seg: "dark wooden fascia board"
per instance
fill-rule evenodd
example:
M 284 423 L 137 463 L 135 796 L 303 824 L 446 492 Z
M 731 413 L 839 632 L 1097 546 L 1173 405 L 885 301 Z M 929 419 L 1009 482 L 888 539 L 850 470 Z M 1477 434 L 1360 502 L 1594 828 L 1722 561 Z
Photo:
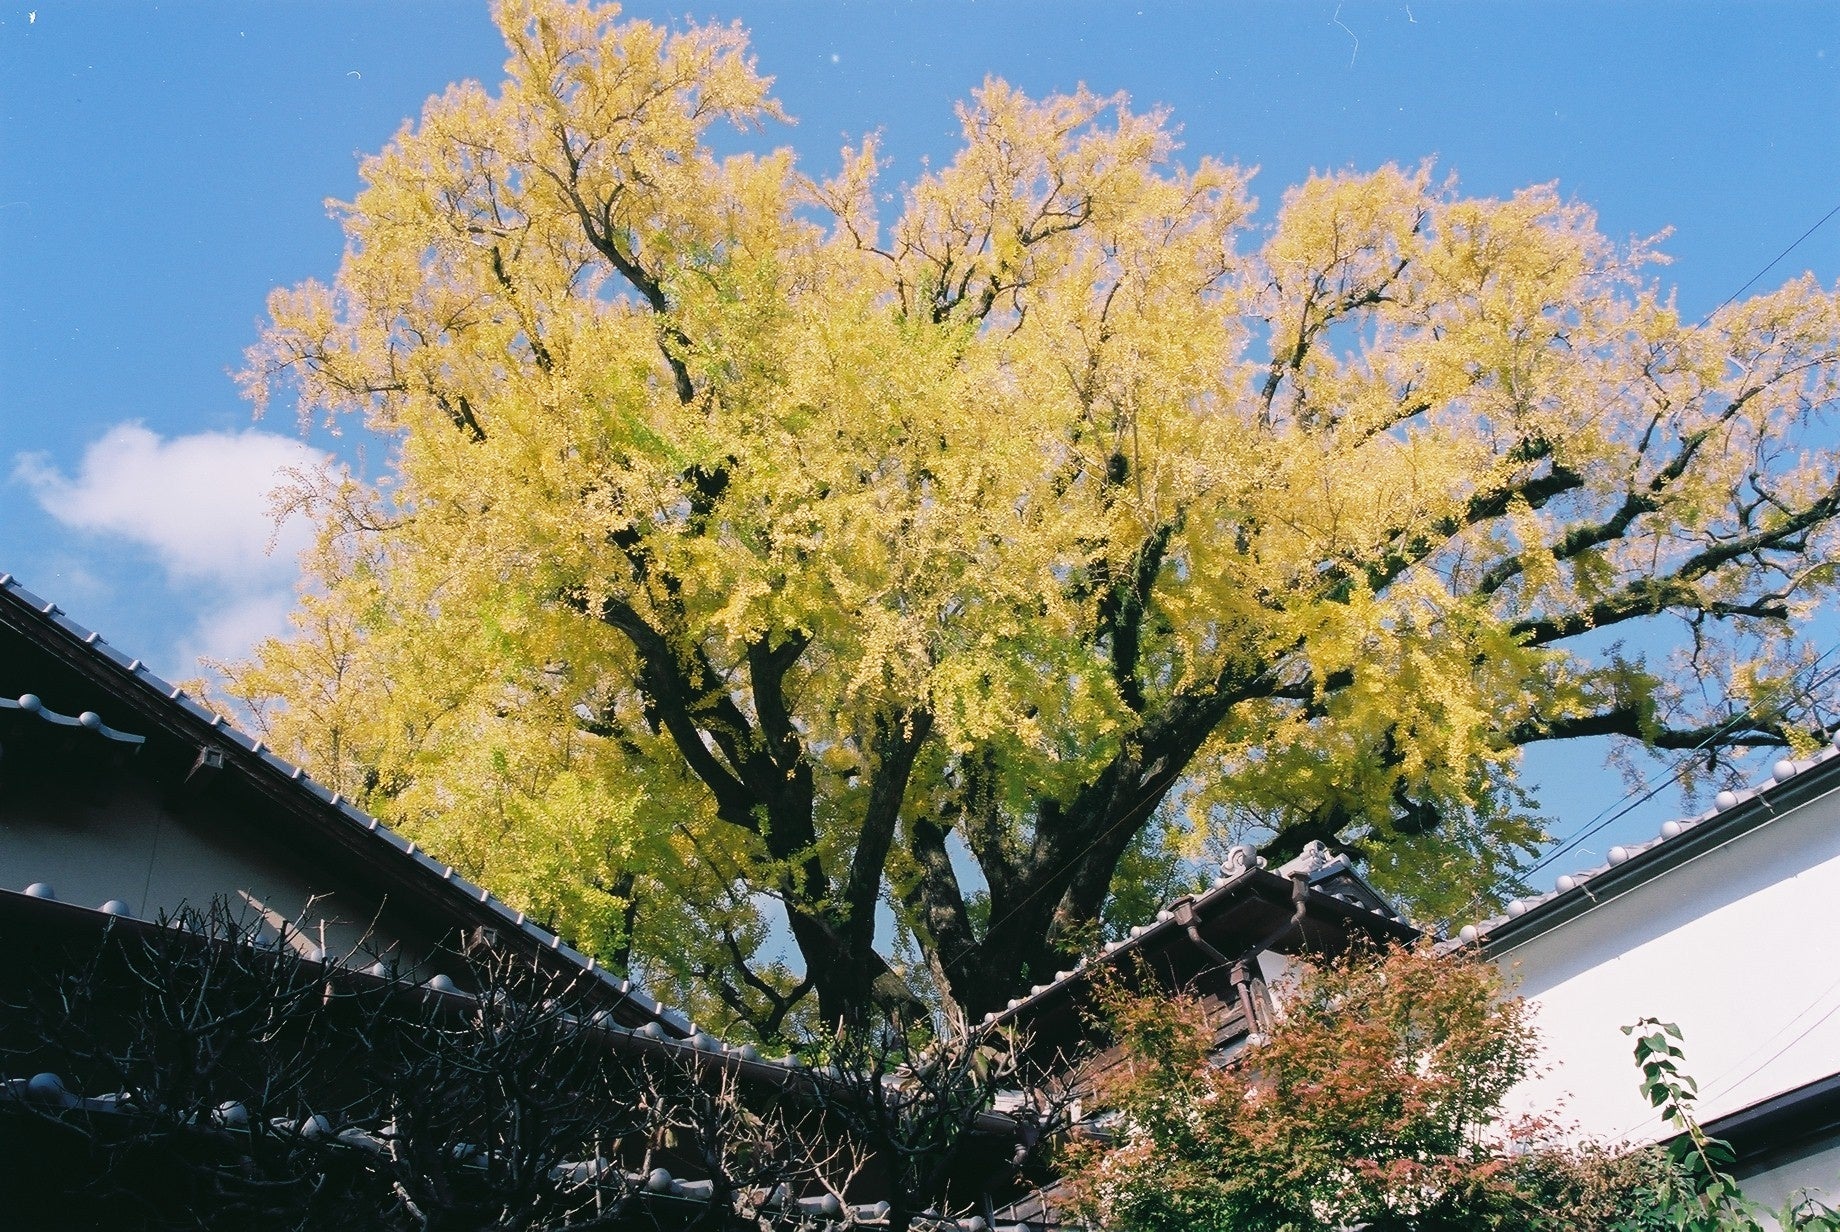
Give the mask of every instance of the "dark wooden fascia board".
M 1789 1150 L 1840 1129 L 1840 1074 L 1834 1074 L 1705 1122 L 1702 1128 L 1710 1135 L 1732 1145 L 1740 1165 L 1773 1153 Z

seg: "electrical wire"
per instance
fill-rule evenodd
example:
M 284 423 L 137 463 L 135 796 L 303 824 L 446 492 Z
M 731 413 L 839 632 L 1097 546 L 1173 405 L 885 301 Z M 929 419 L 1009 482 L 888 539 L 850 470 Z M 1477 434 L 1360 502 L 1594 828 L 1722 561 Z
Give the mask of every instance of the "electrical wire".
M 1638 789 L 1633 789 L 1607 808 L 1618 810 L 1609 816 L 1601 812 L 1587 824 L 1588 828 L 1565 839 L 1526 871 L 1530 874 L 1548 866 L 1567 850 L 1617 821 L 1673 784 L 1695 757 L 1724 732 L 1744 722 L 1765 721 L 1779 717 L 1794 703 L 1809 698 L 1816 690 L 1840 676 L 1840 663 L 1793 693 L 1791 697 L 1758 717 L 1748 709 L 1730 717 L 1696 746 L 1676 759 L 1665 778 L 1653 786 L 1645 785 L 1640 798 L 1631 800 Z M 986 934 L 1015 916 L 1027 904 L 1056 882 L 1056 877 L 1045 880 L 986 925 Z M 1127 814 L 1106 828 L 1067 860 L 1061 872 L 1067 872 L 1129 819 Z M 1817 668 L 1824 660 L 1840 652 L 1840 642 L 1821 651 L 1811 666 Z M 957 961 L 978 944 L 974 942 L 959 953 L 944 961 Z
M 1675 760 L 1662 779 L 1651 786 L 1646 781 L 1607 806 L 1580 830 L 1565 838 L 1524 871 L 1523 876 L 1537 873 L 1582 842 L 1626 816 L 1678 781 L 1682 773 L 1701 753 L 1724 733 L 1743 723 L 1769 721 L 1782 716 L 1793 704 L 1812 698 L 1816 691 L 1840 676 L 1840 663 L 1811 680 L 1778 705 L 1760 715 L 1753 714 L 1748 708 L 1729 718 L 1698 744 Z M 1840 642 L 1820 653 L 1811 666 L 1817 668 L 1823 661 L 1840 652 Z
M 1836 203 L 1824 216 L 1813 224 L 1799 237 L 1780 252 L 1720 304 L 1700 319 L 1699 326 L 1703 326 L 1717 313 L 1734 302 L 1772 268 L 1835 216 L 1840 214 L 1840 203 Z
M 1619 810 L 1607 817 L 1602 812 L 1587 825 L 1587 829 L 1571 836 L 1545 855 L 1527 870 L 1530 874 L 1548 866 L 1558 856 L 1641 806 L 1675 781 L 1693 759 L 1722 732 L 1749 718 L 1748 710 L 1730 718 L 1703 741 L 1676 761 L 1664 781 L 1646 790 L 1639 799 L 1629 801 L 1634 789 L 1608 808 Z M 1131 816 L 1127 814 L 1102 831 L 1066 861 L 1059 874 L 1046 879 L 985 925 L 985 935 L 1014 917 L 1021 909 L 1077 866 L 1078 862 L 1115 832 Z M 1742 294 L 1840 212 L 1838 203 L 1756 272 L 1735 291 L 1698 321 L 1694 328 L 1703 328 L 1716 314 L 1736 301 Z M 981 942 L 973 941 L 949 959 L 942 957 L 941 962 L 956 961 L 974 950 Z M 1790 701 L 1802 700 L 1814 688 L 1828 681 L 1824 678 L 1799 691 Z M 1816 665 L 1840 648 L 1839 644 L 1823 652 L 1816 660 Z M 1783 713 L 1789 703 L 1785 703 L 1765 717 L 1773 718 Z M 1626 385 L 1618 397 L 1632 386 Z
M 1550 849 L 1521 875 L 1530 875 L 1550 866 L 1558 857 L 1654 798 L 1661 791 L 1677 782 L 1683 770 L 1721 734 L 1739 723 L 1754 719 L 1747 709 L 1730 718 L 1704 740 L 1677 759 L 1659 785 L 1632 789 L 1596 815 L 1580 830 Z M 1833 207 L 1761 267 L 1733 292 L 1699 319 L 1694 328 L 1703 328 L 1721 311 L 1732 304 L 1773 268 L 1836 216 L 1840 216 L 1840 202 Z M 1827 678 L 1812 683 L 1791 698 L 1791 702 L 1807 699 L 1813 689 L 1833 678 L 1831 672 Z M 1816 666 L 1840 647 L 1828 647 L 1815 661 Z M 1789 703 L 1785 703 L 1764 717 L 1777 718 L 1786 710 Z M 1617 392 L 1619 398 L 1633 386 L 1632 381 Z M 1471 910 L 1480 905 L 1480 899 L 1470 903 Z M 1632 800 L 1639 790 L 1640 797 Z
M 1840 1012 L 1840 1003 L 1837 1003 L 1794 1037 L 1739 1078 L 1725 1085 L 1727 1094 L 1766 1069 L 1809 1035 Z M 1612 1140 L 1626 1140 L 1644 1126 L 1657 1122 L 1660 1118 L 1659 1112 L 1649 1111 L 1638 1121 L 1616 1134 Z
M 1836 1003 L 1791 1039 L 1740 1077 L 1726 1084 L 1727 1093 L 1753 1078 L 1779 1059 L 1809 1035 L 1840 1013 L 1840 1003 Z
M 1723 1094 L 1747 1081 L 1779 1058 L 1815 1028 L 1830 1019 L 1835 1012 L 1840 1012 L 1840 1004 L 1830 1006 L 1823 1015 L 1740 1078 L 1729 1079 L 1728 1074 L 1750 1062 L 1751 1058 L 1769 1047 L 1781 1036 L 1809 1014 L 1822 1006 L 1833 993 L 1840 990 L 1840 979 L 1836 979 L 1802 1009 L 1754 1048 L 1721 1071 L 1710 1076 L 1701 1089 L 1701 1098 L 1709 1098 L 1714 1091 Z
M 1132 814 L 1127 812 L 1099 833 L 1085 846 L 1068 858 L 1059 873 L 1054 877 L 1045 879 L 1032 890 L 1020 898 L 1000 916 L 994 917 L 986 924 L 985 933 L 986 938 L 1001 924 L 1009 921 L 1027 904 L 1051 886 L 1057 884 L 1061 876 L 1074 871 L 1077 863 L 1131 819 Z M 954 962 L 972 952 L 982 942 L 974 941 L 949 958 L 941 957 L 941 963 Z

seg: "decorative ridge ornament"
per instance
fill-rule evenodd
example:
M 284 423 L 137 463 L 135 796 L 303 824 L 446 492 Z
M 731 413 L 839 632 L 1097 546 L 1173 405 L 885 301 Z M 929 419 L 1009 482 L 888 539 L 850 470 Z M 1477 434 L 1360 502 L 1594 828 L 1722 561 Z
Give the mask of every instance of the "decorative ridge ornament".
M 1261 867 L 1264 862 L 1258 857 L 1256 848 L 1246 844 L 1237 844 L 1230 848 L 1222 865 L 1222 874 L 1229 879 L 1236 878 L 1254 869 Z
M 131 748 L 137 748 L 145 743 L 146 737 L 117 729 L 105 724 L 99 715 L 88 710 L 77 716 L 67 716 L 47 708 L 36 694 L 26 693 L 15 699 L 0 698 L 0 711 L 15 711 L 33 715 L 50 725 L 87 730 L 106 740 Z

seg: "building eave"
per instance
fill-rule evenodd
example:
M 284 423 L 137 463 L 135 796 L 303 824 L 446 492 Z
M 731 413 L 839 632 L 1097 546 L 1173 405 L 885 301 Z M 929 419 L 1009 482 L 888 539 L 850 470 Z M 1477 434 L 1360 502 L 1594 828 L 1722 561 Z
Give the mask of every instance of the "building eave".
M 1769 780 L 1741 792 L 1722 792 L 1714 808 L 1697 816 L 1667 821 L 1657 837 L 1639 845 L 1612 847 L 1608 863 L 1562 876 L 1553 892 L 1510 904 L 1506 914 L 1465 926 L 1451 945 L 1479 944 L 1486 955 L 1494 959 L 1661 876 L 1840 789 L 1840 747 L 1830 746 L 1804 759 L 1779 759 Z
M 1840 1130 L 1840 1074 L 1833 1074 L 1705 1122 L 1701 1128 L 1711 1136 L 1732 1145 L 1739 1166 Z
M 1062 998 L 1089 979 L 1094 967 L 1121 964 L 1159 944 L 1191 945 L 1181 913 L 1203 928 L 1230 910 L 1256 900 L 1270 907 L 1276 919 L 1282 919 L 1291 909 L 1292 883 L 1286 869 L 1268 870 L 1253 856 L 1236 866 L 1230 864 L 1207 889 L 1175 899 L 1162 908 L 1153 922 L 1133 928 L 1128 936 L 1106 944 L 1099 954 L 1079 962 L 984 1018 L 988 1026 L 1003 1026 L 1023 1019 Z M 1306 912 L 1301 934 L 1272 943 L 1285 953 L 1309 948 L 1312 941 L 1329 932 L 1395 942 L 1410 942 L 1420 935 L 1414 926 L 1387 910 L 1376 910 L 1353 898 L 1315 887 L 1315 883 L 1347 878 L 1360 882 L 1344 859 L 1337 858 L 1303 872 L 1313 880 L 1305 898 Z M 1360 887 L 1377 901 L 1383 901 L 1361 882 Z
M 70 619 L 58 606 L 26 590 L 11 574 L 0 573 L 0 622 L 127 711 L 93 727 L 111 733 L 116 743 L 132 728 L 160 739 L 216 752 L 224 772 L 235 776 L 302 834 L 338 849 L 388 891 L 393 901 L 466 926 L 491 930 L 507 944 L 549 968 L 574 972 L 597 983 L 602 999 L 680 1039 L 697 1034 L 694 1022 L 653 999 L 558 936 L 442 862 L 225 719 L 185 691 L 151 672 L 141 660 L 123 654 L 99 635 Z

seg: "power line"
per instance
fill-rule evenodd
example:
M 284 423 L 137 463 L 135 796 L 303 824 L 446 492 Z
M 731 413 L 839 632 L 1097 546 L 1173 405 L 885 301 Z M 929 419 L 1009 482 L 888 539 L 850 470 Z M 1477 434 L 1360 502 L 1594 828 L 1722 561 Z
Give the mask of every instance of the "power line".
M 1660 781 L 1651 786 L 1646 783 L 1627 792 L 1586 823 L 1585 828 L 1562 840 L 1526 870 L 1526 874 L 1536 873 L 1584 840 L 1593 836 L 1647 802 L 1677 781 L 1684 770 L 1702 752 L 1723 734 L 1746 722 L 1763 722 L 1781 717 L 1794 703 L 1812 698 L 1818 689 L 1840 676 L 1840 665 L 1836 665 L 1799 688 L 1787 699 L 1761 715 L 1753 714 L 1748 708 L 1730 717 L 1691 749 L 1677 758 Z M 1811 666 L 1818 668 L 1822 661 L 1840 651 L 1840 642 L 1822 651 Z
M 1586 828 L 1560 842 L 1525 871 L 1529 874 L 1538 872 L 1578 843 L 1598 833 L 1651 799 L 1666 787 L 1677 781 L 1684 768 L 1719 735 L 1750 716 L 1748 709 L 1729 719 L 1675 762 L 1662 782 L 1642 793 L 1639 799 L 1631 799 L 1638 789 L 1632 789 L 1586 823 Z M 1720 303 L 1699 319 L 1694 328 L 1702 329 L 1721 311 L 1732 304 L 1773 268 L 1840 212 L 1840 201 L 1761 267 Z M 1819 680 L 1797 693 L 1791 700 L 1801 700 L 1827 680 Z M 1815 659 L 1816 666 L 1839 647 L 1831 647 Z M 1618 399 L 1633 386 L 1633 380 L 1617 392 Z M 1788 702 L 1770 713 L 1775 718 L 1786 709 Z M 1479 900 L 1470 904 L 1471 910 L 1478 905 Z
M 1779 1058 L 1815 1028 L 1833 1016 L 1840 1006 L 1829 1007 L 1820 1017 L 1740 1077 L 1733 1079 L 1728 1076 L 1751 1062 L 1752 1058 L 1770 1048 L 1781 1037 L 1809 1014 L 1821 1008 L 1835 991 L 1840 990 L 1840 978 L 1837 978 L 1800 1011 L 1754 1048 L 1721 1071 L 1708 1077 L 1702 1087 L 1702 1098 L 1711 1097 L 1715 1091 L 1722 1095 L 1751 1078 Z
M 1812 698 L 1819 689 L 1840 676 L 1840 663 L 1823 674 L 1819 674 L 1776 706 L 1760 715 L 1754 715 L 1748 708 L 1730 717 L 1698 744 L 1675 760 L 1661 781 L 1651 786 L 1646 783 L 1627 792 L 1586 823 L 1585 827 L 1562 840 L 1520 875 L 1531 875 L 1549 866 L 1561 855 L 1621 819 L 1677 781 L 1687 765 L 1722 733 L 1743 722 L 1771 720 L 1781 716 L 1794 703 Z M 1824 660 L 1840 651 L 1840 642 L 1820 653 L 1811 666 L 1816 667 Z M 1481 906 L 1483 899 L 1479 896 L 1470 901 L 1462 914 L 1469 915 Z
M 1637 789 L 1633 789 L 1585 824 L 1587 828 L 1562 841 L 1526 870 L 1530 874 L 1540 871 L 1578 843 L 1594 835 L 1653 798 L 1677 780 L 1688 764 L 1721 734 L 1752 717 L 1747 709 L 1728 719 L 1691 750 L 1675 761 L 1665 778 L 1632 801 Z M 1128 811 L 1066 860 L 1061 869 L 1011 905 L 1002 915 L 992 917 L 985 926 L 986 939 L 998 925 L 1008 922 L 1035 898 L 1074 869 L 1080 861 L 1130 818 Z M 1732 304 L 1754 284 L 1840 212 L 1840 202 L 1835 205 L 1696 323 L 1695 330 L 1704 328 L 1716 314 Z M 1801 700 L 1840 673 L 1838 668 L 1814 681 L 1767 715 L 1768 719 L 1780 716 L 1792 701 Z M 981 943 L 973 940 L 948 960 L 941 955 L 941 962 L 954 961 L 970 953 Z M 1839 649 L 1840 643 L 1822 652 L 1815 661 L 1815 666 Z M 1616 394 L 1620 397 L 1634 385 L 1632 381 Z
M 1739 1078 L 1724 1084 L 1723 1097 L 1729 1095 L 1783 1056 L 1790 1050 L 1840 1012 L 1840 1003 L 1836 1003 L 1806 1027 Z M 1645 1115 L 1641 1121 L 1618 1134 L 1617 1139 L 1626 1138 L 1642 1126 L 1658 1120 L 1660 1114 L 1651 1112 Z
M 1116 820 L 1102 830 L 1086 845 L 1067 859 L 1060 870 L 1053 877 L 1045 878 L 1032 890 L 1020 898 L 1000 916 L 993 917 L 986 923 L 985 934 L 986 940 L 999 924 L 1008 922 L 1028 903 L 1037 897 L 1045 890 L 1059 882 L 1062 877 L 1074 871 L 1078 862 L 1132 818 L 1132 813 L 1127 811 Z M 972 952 L 981 942 L 974 940 L 948 959 L 941 955 L 941 963 L 957 960 Z M 1143 819 L 1148 822 L 1150 814 Z
M 1696 328 L 1704 326 L 1715 315 L 1734 302 L 1772 268 L 1830 220 L 1840 213 L 1840 203 L 1836 203 L 1824 216 L 1809 227 L 1804 233 L 1775 256 L 1721 303 L 1701 318 Z

